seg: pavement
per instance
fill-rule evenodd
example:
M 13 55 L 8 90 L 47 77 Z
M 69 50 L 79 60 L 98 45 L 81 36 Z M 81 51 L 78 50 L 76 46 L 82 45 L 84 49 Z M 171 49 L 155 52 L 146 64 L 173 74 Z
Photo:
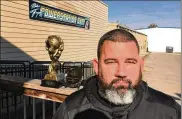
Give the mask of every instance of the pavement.
M 145 66 L 143 76 L 143 80 L 147 82 L 149 86 L 153 88 L 171 96 L 180 104 L 181 104 L 181 58 L 180 60 L 181 54 L 179 53 L 149 53 L 144 56 L 145 62 Z

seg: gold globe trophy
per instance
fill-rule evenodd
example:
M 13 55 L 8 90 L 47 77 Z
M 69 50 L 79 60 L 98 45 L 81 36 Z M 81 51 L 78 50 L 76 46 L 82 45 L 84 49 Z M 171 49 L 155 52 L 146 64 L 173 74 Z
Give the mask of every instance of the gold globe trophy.
M 49 65 L 48 72 L 45 76 L 41 83 L 41 86 L 51 87 L 54 88 L 58 88 L 59 86 L 58 79 L 59 81 L 58 77 L 58 73 L 59 61 L 59 57 L 60 57 L 62 52 L 64 49 L 64 43 L 62 39 L 59 36 L 53 35 L 49 36 L 48 35 L 48 39 L 45 42 L 46 46 L 46 50 L 47 50 L 51 60 L 51 64 Z

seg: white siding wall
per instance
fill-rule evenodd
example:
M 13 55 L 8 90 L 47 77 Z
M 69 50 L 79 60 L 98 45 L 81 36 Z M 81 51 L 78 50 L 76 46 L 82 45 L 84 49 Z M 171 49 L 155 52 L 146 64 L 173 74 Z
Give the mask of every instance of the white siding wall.
M 148 37 L 148 50 L 151 52 L 166 52 L 166 46 L 172 46 L 173 48 L 173 52 L 181 52 L 181 29 L 177 28 L 149 28 L 151 29 L 146 29 L 136 30 L 147 35 Z

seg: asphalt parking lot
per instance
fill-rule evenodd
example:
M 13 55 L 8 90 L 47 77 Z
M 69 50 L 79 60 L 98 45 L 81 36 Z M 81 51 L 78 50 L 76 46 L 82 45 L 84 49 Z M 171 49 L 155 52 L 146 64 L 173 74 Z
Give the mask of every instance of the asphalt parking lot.
M 145 67 L 143 75 L 143 80 L 147 82 L 149 86 L 160 91 L 164 93 L 172 96 L 177 102 L 181 104 L 181 58 L 180 60 L 181 54 L 179 53 L 150 53 L 145 59 Z

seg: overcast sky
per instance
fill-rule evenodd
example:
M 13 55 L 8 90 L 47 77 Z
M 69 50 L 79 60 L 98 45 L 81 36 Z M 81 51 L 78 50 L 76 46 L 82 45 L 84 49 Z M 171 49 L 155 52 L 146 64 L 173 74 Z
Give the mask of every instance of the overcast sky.
M 109 22 L 115 22 L 119 19 L 120 23 L 125 24 L 129 27 L 133 29 L 146 28 L 146 27 L 150 25 L 148 24 L 155 23 L 160 27 L 181 27 L 180 24 L 181 23 L 180 18 L 181 18 L 180 13 L 180 1 L 102 1 L 108 5 L 108 12 Z

